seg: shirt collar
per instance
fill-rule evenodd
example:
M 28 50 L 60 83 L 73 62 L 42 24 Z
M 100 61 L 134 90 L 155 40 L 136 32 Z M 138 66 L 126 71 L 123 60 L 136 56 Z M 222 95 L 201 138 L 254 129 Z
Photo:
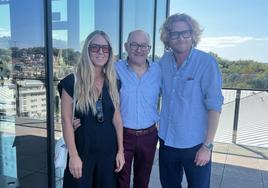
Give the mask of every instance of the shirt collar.
M 147 59 L 146 58 L 146 62 L 148 65 L 148 69 L 151 67 L 152 61 L 151 61 Z M 128 58 L 127 56 L 126 63 L 127 68 L 131 67 L 130 66 L 128 60 L 129 60 L 129 56 Z

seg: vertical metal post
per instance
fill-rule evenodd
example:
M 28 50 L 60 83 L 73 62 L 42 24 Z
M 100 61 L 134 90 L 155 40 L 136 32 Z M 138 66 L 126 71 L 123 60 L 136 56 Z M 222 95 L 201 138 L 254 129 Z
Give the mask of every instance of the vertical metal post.
M 16 110 L 17 117 L 20 117 L 20 107 L 21 109 L 20 100 L 20 85 L 16 79 L 16 107 L 17 105 Z
M 80 50 L 80 36 L 79 38 L 80 32 L 79 13 L 79 0 L 67 0 L 67 35 L 68 39 L 67 42 L 68 48 L 72 48 L 76 50 Z
M 45 41 L 45 58 L 46 76 L 45 80 L 46 90 L 46 102 L 47 114 L 46 118 L 47 122 L 47 163 L 48 183 L 48 187 L 51 188 L 55 188 L 55 176 L 54 155 L 54 140 L 55 142 L 54 133 L 54 105 L 53 99 L 54 101 L 53 92 L 53 65 L 52 32 L 52 17 L 51 0 L 45 0 L 43 1 L 44 5 L 44 27 L 45 33 L 44 31 L 45 37 L 44 35 Z
M 166 15 L 165 15 L 166 17 L 167 19 L 170 13 L 170 0 L 166 0 Z M 164 50 L 165 48 L 164 53 L 167 47 L 165 44 Z
M 155 48 L 156 34 L 156 28 L 157 20 L 156 22 L 157 18 L 157 0 L 154 0 L 154 9 L 153 24 L 153 34 L 152 39 L 153 37 L 152 46 L 152 61 L 156 60 L 155 59 L 155 50 L 156 46 Z
M 239 115 L 240 99 L 241 94 L 241 90 L 239 89 L 237 89 L 235 103 L 235 108 L 234 115 L 233 128 L 232 143 L 236 144 L 237 136 L 238 121 Z
M 166 18 L 169 16 L 170 12 L 170 0 L 166 0 Z
M 121 59 L 122 57 L 123 49 L 122 51 L 123 37 L 123 0 L 119 0 L 119 42 L 118 47 L 119 45 L 118 52 L 118 58 Z

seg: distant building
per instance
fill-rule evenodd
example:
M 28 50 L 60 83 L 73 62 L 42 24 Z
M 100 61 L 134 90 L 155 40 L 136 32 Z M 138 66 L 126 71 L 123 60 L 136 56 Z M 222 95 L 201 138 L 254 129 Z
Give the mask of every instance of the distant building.
M 11 84 L 6 84 L 2 86 L 0 86 L 0 97 L 1 95 L 0 102 L 0 119 L 2 119 L 8 117 L 12 117 L 16 115 L 16 103 L 14 89 L 15 85 Z
M 19 82 L 19 86 L 17 90 L 19 97 L 19 112 L 20 116 L 25 117 L 30 117 L 36 119 L 45 119 L 46 117 L 46 92 L 45 88 L 44 83 L 38 80 L 23 80 Z

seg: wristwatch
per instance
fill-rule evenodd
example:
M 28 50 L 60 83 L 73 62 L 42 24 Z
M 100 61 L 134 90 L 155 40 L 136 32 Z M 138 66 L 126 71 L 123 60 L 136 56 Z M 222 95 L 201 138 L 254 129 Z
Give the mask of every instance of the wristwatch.
M 213 145 L 214 147 L 213 143 L 203 143 L 203 147 L 204 147 L 209 150 L 212 151 L 213 149 Z

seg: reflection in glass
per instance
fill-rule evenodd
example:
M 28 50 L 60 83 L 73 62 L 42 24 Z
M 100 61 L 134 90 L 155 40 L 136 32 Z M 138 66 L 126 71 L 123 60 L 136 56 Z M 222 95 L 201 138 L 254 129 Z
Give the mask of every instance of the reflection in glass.
M 153 34 L 154 8 L 154 1 L 152 0 L 142 1 L 144 0 L 135 0 L 137 1 L 130 0 L 126 0 L 124 1 L 123 14 L 123 42 L 126 42 L 129 32 L 136 29 L 141 29 L 145 31 L 150 34 L 151 39 L 151 43 L 152 41 Z M 126 58 L 126 52 L 124 48 L 123 50 L 122 58 Z M 152 51 L 151 50 L 149 56 L 151 56 Z M 121 44 L 122 49 L 123 48 L 123 44 Z
M 89 33 L 96 29 L 105 31 L 110 37 L 115 56 L 118 56 L 119 26 L 119 0 L 81 0 L 77 1 L 63 0 L 58 0 L 56 1 L 52 1 L 52 22 L 53 44 L 53 68 L 55 96 L 55 138 L 57 141 L 61 135 L 62 137 L 61 117 L 60 110 L 60 98 L 58 93 L 56 87 L 60 79 L 64 78 L 68 74 L 74 72 L 74 68 L 79 60 L 80 56 L 81 48 L 85 39 Z M 62 187 L 62 180 L 64 169 L 56 169 L 56 187 Z
M 0 97 L 1 95 L 0 104 L 0 174 L 4 176 L 15 178 L 17 178 L 16 147 L 13 148 L 13 144 L 15 139 L 15 121 L 14 117 L 16 113 L 15 108 L 16 110 L 15 102 L 14 85 L 10 84 L 6 84 L 1 86 L 0 87 Z
M 42 0 L 26 0 L 24 1 L 0 1 L 0 17 L 2 18 L 0 24 L 0 120 L 0 185 L 7 187 L 8 183 L 16 185 L 20 185 L 20 187 L 47 187 L 46 166 L 46 125 L 45 121 L 46 117 L 46 90 L 44 82 L 45 78 L 44 38 L 44 22 L 43 11 L 44 9 Z M 34 181 L 38 178 L 38 182 Z
M 239 116 L 238 120 L 237 131 L 237 144 L 266 148 L 268 148 L 268 141 L 267 137 L 268 129 L 268 115 L 267 117 L 268 111 L 268 96 L 266 91 L 241 91 L 240 100 Z
M 104 0 L 95 0 L 95 16 L 94 14 L 95 22 L 95 29 L 102 30 L 106 32 L 109 36 L 111 39 L 111 41 L 113 48 L 114 53 L 117 58 L 119 50 L 118 47 L 120 46 L 118 45 L 119 37 L 119 0 L 108 0 L 110 1 Z
M 166 16 L 166 11 L 165 7 L 166 7 L 167 0 L 160 0 L 162 1 L 157 1 L 157 14 L 156 23 L 155 40 L 155 49 L 154 60 L 157 61 L 159 60 L 162 55 L 164 51 L 164 46 L 162 42 L 160 40 L 160 29 L 165 20 Z
M 11 41 L 10 30 L 10 19 L 4 20 L 2 19 L 0 23 L 0 85 L 0 181 L 9 181 L 16 182 L 17 176 L 17 164 L 16 147 L 12 147 L 15 139 L 15 122 L 16 108 L 15 91 L 14 89 L 16 85 L 12 84 L 11 75 L 12 68 L 11 57 L 12 51 L 8 48 Z M 9 17 L 10 11 L 9 3 L 5 2 L 0 5 L 0 17 L 3 18 Z

